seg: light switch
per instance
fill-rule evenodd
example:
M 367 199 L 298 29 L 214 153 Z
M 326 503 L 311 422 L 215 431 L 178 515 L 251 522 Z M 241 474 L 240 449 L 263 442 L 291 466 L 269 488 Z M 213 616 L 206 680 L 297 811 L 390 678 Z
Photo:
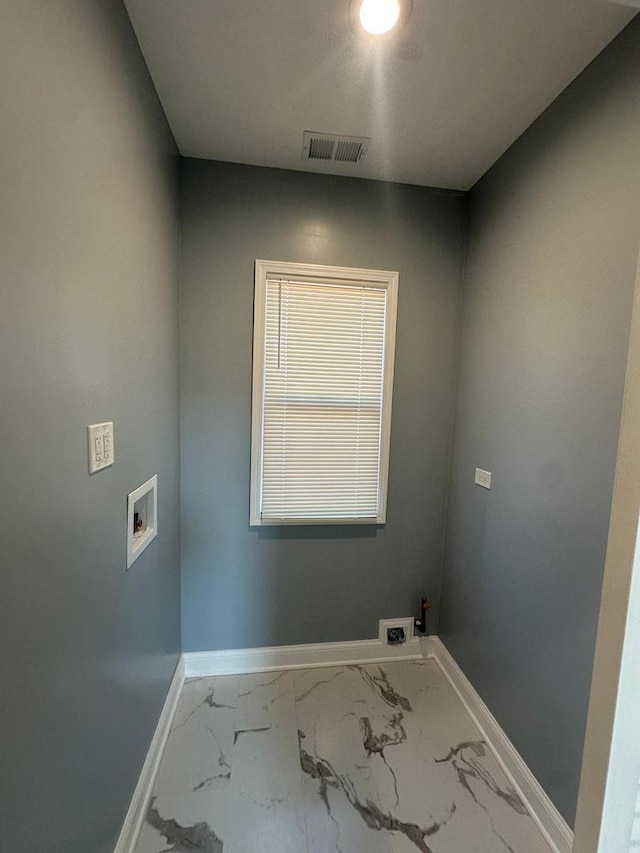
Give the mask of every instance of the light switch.
M 475 484 L 487 489 L 491 489 L 491 485 L 492 473 L 483 469 L 475 468 Z
M 94 473 L 112 465 L 114 461 L 114 429 L 113 422 L 105 422 L 99 424 L 89 425 L 87 428 L 88 442 L 89 466 L 89 474 Z

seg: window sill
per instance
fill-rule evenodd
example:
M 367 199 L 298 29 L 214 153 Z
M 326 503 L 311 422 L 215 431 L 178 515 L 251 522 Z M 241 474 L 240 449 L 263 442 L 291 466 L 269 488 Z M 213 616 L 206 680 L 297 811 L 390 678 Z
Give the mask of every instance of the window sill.
M 386 525 L 386 517 L 369 517 L 365 518 L 361 517 L 319 518 L 265 518 L 257 517 L 250 520 L 250 527 L 262 527 L 306 525 Z

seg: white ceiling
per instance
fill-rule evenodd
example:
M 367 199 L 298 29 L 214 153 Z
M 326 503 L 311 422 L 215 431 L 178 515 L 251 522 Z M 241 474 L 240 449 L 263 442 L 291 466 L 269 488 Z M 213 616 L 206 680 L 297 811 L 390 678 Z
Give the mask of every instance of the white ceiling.
M 465 190 L 470 187 L 633 16 L 638 9 L 608 0 L 415 0 L 408 24 L 398 33 L 377 40 L 364 34 L 354 22 L 350 0 L 125 0 L 136 34 L 182 155 L 299 170 L 320 171 Z M 302 142 L 304 130 L 372 137 L 365 160 L 355 166 L 302 163 Z

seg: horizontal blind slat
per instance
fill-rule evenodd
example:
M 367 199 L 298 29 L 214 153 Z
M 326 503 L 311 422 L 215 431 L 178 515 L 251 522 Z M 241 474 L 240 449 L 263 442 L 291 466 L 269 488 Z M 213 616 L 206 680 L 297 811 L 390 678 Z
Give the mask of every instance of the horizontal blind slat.
M 374 518 L 378 511 L 379 489 L 380 441 L 384 379 L 384 344 L 387 297 L 385 288 L 366 285 L 288 282 L 267 280 L 266 303 L 261 510 L 264 518 Z

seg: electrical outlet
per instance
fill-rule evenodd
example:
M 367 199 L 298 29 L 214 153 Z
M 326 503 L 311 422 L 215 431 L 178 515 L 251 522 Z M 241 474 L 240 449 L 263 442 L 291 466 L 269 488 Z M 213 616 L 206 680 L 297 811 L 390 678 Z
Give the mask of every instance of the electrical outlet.
M 414 617 L 407 617 L 405 618 L 386 619 L 379 621 L 379 639 L 380 643 L 386 646 L 392 645 L 395 646 L 405 644 L 413 639 L 413 635 Z
M 475 468 L 475 484 L 490 490 L 491 488 L 492 473 L 483 469 Z
M 114 464 L 114 427 L 113 422 L 105 422 L 87 426 L 89 466 L 89 473 L 92 474 Z
M 403 645 L 406 641 L 405 628 L 400 626 L 396 626 L 394 627 L 387 627 L 386 633 L 387 645 Z

